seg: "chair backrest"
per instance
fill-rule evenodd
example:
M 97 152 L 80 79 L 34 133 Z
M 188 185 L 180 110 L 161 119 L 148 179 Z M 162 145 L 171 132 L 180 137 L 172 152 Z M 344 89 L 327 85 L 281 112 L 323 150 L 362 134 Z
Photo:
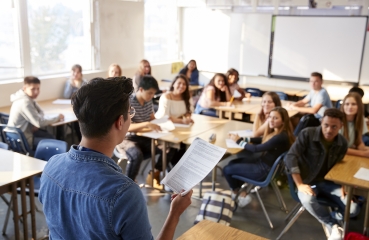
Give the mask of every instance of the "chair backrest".
M 19 128 L 7 126 L 3 124 L 0 124 L 0 128 L 2 135 L 2 136 L 5 141 L 9 146 L 12 151 L 27 155 L 31 155 L 32 150 L 28 144 L 27 140 L 24 135 L 24 134 Z
M 274 163 L 269 173 L 264 182 L 268 182 L 269 183 L 276 175 L 281 169 L 285 169 L 283 168 L 284 162 L 284 158 L 287 153 L 288 152 L 285 152 L 281 154 Z
M 64 141 L 52 139 L 43 139 L 38 143 L 34 156 L 35 158 L 47 161 L 53 156 L 59 154 L 67 152 L 67 143 Z
M 274 92 L 279 96 L 280 100 L 288 100 L 288 97 L 286 93 L 278 91 Z
M 9 116 L 8 114 L 2 113 L 0 111 L 0 124 L 8 124 Z
M 336 106 L 334 106 L 338 109 L 340 109 L 341 106 L 343 102 L 343 100 L 339 100 L 336 102 Z
M 315 127 L 320 125 L 320 121 L 312 114 L 305 114 L 300 120 L 294 131 L 294 136 L 296 136 L 297 137 L 300 132 L 304 129 L 308 127 Z
M 257 97 L 261 97 L 262 95 L 262 91 L 260 89 L 256 88 L 246 88 L 245 91 L 249 93 L 253 96 Z
M 291 197 L 297 202 L 301 202 L 300 201 L 297 194 L 296 189 L 296 187 L 293 179 L 291 174 L 287 173 L 287 169 L 286 172 L 286 173 L 288 181 L 289 188 Z
M 9 148 L 8 144 L 4 143 L 5 142 L 0 142 L 0 149 L 10 150 L 9 149 Z

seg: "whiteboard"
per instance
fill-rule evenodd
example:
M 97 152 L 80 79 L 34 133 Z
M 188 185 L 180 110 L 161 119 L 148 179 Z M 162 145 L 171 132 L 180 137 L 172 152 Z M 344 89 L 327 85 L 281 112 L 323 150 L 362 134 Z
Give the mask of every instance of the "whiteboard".
M 309 77 L 311 72 L 321 72 L 325 80 L 353 82 L 357 83 L 359 80 L 359 76 L 367 17 L 315 17 L 277 16 L 275 26 L 273 53 L 271 74 L 274 75 L 305 78 Z
M 363 56 L 363 60 L 362 65 L 360 79 L 360 85 L 369 85 L 369 27 L 368 25 L 368 30 L 366 34 L 366 40 L 364 52 Z
M 229 40 L 229 45 L 228 66 L 237 69 L 242 75 L 252 75 L 254 76 L 263 75 L 267 76 L 268 74 L 270 47 L 272 16 L 271 14 L 248 14 L 234 13 L 231 17 Z

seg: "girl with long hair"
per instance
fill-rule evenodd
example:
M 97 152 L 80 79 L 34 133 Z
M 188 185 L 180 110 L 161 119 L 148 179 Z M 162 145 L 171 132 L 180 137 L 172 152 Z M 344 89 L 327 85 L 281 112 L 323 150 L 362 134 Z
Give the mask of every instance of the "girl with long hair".
M 197 68 L 197 64 L 195 60 L 191 59 L 186 66 L 180 70 L 179 74 L 183 74 L 183 75 L 187 76 L 187 77 L 190 81 L 190 85 L 199 85 L 199 72 Z

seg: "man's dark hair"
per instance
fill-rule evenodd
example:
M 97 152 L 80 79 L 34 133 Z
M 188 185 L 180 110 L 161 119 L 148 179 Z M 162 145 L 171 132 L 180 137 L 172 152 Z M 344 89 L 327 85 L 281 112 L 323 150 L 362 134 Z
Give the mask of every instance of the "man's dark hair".
M 140 82 L 138 86 L 138 88 L 143 88 L 144 90 L 155 89 L 157 92 L 159 89 L 159 87 L 156 79 L 153 77 L 149 75 L 145 75 L 140 77 Z
M 321 73 L 317 72 L 315 72 L 311 73 L 312 78 L 313 77 L 317 77 L 321 79 L 319 80 L 323 80 L 323 77 Z
M 83 135 L 88 138 L 96 138 L 105 136 L 109 131 L 113 123 L 123 114 L 124 121 L 128 119 L 130 103 L 129 102 L 129 97 L 133 91 L 132 79 L 122 77 L 115 77 L 113 78 L 109 78 L 109 81 L 102 78 L 94 78 L 87 84 L 81 87 L 72 97 L 71 101 L 73 106 L 73 110 L 79 122 L 80 128 Z
M 352 92 L 358 93 L 361 97 L 362 99 L 364 95 L 364 93 L 363 89 L 359 88 L 361 87 L 352 87 L 349 91 L 349 93 L 353 93 Z
M 329 108 L 325 110 L 323 118 L 326 116 L 333 118 L 338 118 L 342 123 L 343 121 L 344 115 L 345 114 L 338 109 L 334 108 Z
M 24 85 L 29 84 L 39 84 L 41 83 L 39 79 L 36 77 L 32 76 L 28 76 L 24 78 Z

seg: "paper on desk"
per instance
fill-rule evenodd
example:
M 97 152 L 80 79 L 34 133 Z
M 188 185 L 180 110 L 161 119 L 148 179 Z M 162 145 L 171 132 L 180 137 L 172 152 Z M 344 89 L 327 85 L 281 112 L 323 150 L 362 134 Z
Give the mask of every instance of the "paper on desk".
M 157 131 L 149 131 L 151 132 L 146 132 L 141 135 L 147 137 L 154 139 L 157 139 L 161 137 L 163 137 L 171 133 L 167 131 L 155 132 Z
M 174 123 L 174 125 L 177 129 L 177 127 L 184 128 L 188 128 L 192 125 L 190 124 L 186 124 Z
M 206 177 L 209 173 L 216 165 L 222 157 L 226 151 L 226 149 L 221 148 L 199 138 L 196 138 L 192 143 L 189 148 L 185 153 L 180 160 L 175 166 L 161 182 L 167 186 L 176 193 L 180 193 L 182 190 L 186 190 L 182 194 L 182 196 L 188 193 L 192 188 Z
M 62 104 L 71 105 L 71 100 L 69 99 L 57 99 L 51 103 L 56 104 Z
M 356 178 L 364 180 L 369 181 L 369 169 L 365 168 L 360 168 L 356 174 L 353 176 Z
M 159 119 L 155 119 L 150 122 L 152 123 L 160 126 L 163 131 L 169 131 L 167 132 L 174 130 L 175 128 L 175 127 L 172 121 L 168 119 L 168 117 L 166 116 L 164 117 Z
M 227 147 L 227 148 L 231 148 L 242 149 L 244 148 L 242 147 L 232 140 L 230 139 L 225 139 Z
M 241 137 L 252 137 L 253 135 L 253 131 L 250 129 L 248 129 L 246 130 L 231 131 L 228 133 L 232 134 L 236 134 L 240 136 Z

